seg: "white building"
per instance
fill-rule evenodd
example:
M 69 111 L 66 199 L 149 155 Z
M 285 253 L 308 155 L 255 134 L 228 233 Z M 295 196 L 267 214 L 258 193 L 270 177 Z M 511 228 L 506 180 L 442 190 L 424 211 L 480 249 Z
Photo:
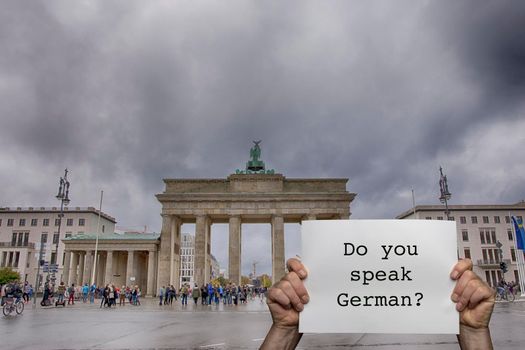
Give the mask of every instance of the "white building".
M 474 265 L 473 270 L 491 286 L 496 286 L 499 280 L 503 278 L 508 282 L 513 281 L 519 282 L 519 275 L 517 261 L 517 255 L 520 251 L 515 249 L 515 234 L 510 216 L 525 217 L 525 203 L 524 201 L 515 204 L 505 205 L 449 205 L 450 219 L 456 221 L 458 244 L 458 254 L 460 258 L 470 258 Z M 444 205 L 422 205 L 411 209 L 397 216 L 398 219 L 412 219 L 445 220 Z M 507 264 L 508 272 L 503 274 L 499 264 L 503 261 Z M 498 241 L 501 245 L 503 259 L 501 258 L 498 247 Z
M 97 232 L 98 210 L 92 207 L 65 207 L 60 229 L 60 238 L 58 233 L 60 208 L 54 207 L 31 207 L 25 208 L 19 207 L 13 208 L 5 207 L 0 209 L 0 267 L 11 267 L 21 274 L 21 279 L 30 283 L 35 284 L 39 257 L 42 253 L 42 260 L 47 261 L 51 264 L 58 263 L 59 269 L 57 280 L 64 280 L 62 275 L 64 258 L 64 244 L 61 239 L 81 234 Z M 100 223 L 100 233 L 113 233 L 116 222 L 114 218 L 101 212 Z
M 194 283 L 194 270 L 195 240 L 194 236 L 187 233 L 183 233 L 181 238 L 180 259 L 181 257 L 180 274 L 180 281 L 179 286 L 181 286 L 185 283 L 187 283 L 192 287 Z

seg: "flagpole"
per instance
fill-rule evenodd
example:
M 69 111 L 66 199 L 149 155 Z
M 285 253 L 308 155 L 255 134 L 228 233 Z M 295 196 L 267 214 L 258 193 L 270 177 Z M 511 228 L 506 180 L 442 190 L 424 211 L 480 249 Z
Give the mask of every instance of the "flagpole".
M 92 272 L 91 281 L 91 287 L 95 282 L 95 274 L 97 265 L 98 251 L 99 232 L 100 230 L 100 222 L 102 206 L 103 194 L 103 190 L 101 190 L 100 201 L 98 217 L 97 224 L 96 238 L 94 256 L 93 268 Z
M 521 293 L 521 297 L 525 297 L 525 282 L 524 278 L 525 276 L 524 265 L 525 267 L 524 260 L 524 252 L 520 249 L 518 249 L 517 244 L 517 233 L 514 226 L 514 222 L 510 212 L 509 210 L 509 216 L 511 227 L 512 232 L 514 237 L 514 243 L 515 253 L 517 258 L 517 262 L 519 281 L 520 289 Z

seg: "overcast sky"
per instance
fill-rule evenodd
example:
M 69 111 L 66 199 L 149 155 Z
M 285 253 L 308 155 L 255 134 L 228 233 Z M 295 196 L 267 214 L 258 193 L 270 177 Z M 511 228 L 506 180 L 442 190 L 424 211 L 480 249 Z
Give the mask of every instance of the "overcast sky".
M 129 227 L 147 225 L 149 231 L 160 231 L 160 205 L 153 195 L 163 191 L 163 178 L 224 178 L 246 163 L 253 140 L 261 139 L 262 157 L 267 166 L 288 177 L 349 177 L 348 190 L 358 194 L 351 207 L 352 218 L 392 218 L 412 206 L 411 187 L 419 204 L 438 204 L 438 168 L 441 164 L 448 176 L 452 204 L 514 203 L 525 198 L 525 1 L 286 1 L 10 1 L 3 1 L 0 20 L 0 206 L 55 206 L 59 178 L 66 167 L 71 170 L 71 206 L 98 206 L 99 190 L 105 190 L 104 211 L 117 218 L 118 225 Z M 243 225 L 243 273 L 249 273 L 252 261 L 259 261 L 257 272 L 270 272 L 270 225 Z M 224 268 L 227 264 L 227 226 L 219 225 L 213 228 L 212 250 Z M 298 225 L 287 226 L 286 256 L 298 254 Z M 193 225 L 184 225 L 185 231 L 193 231 Z

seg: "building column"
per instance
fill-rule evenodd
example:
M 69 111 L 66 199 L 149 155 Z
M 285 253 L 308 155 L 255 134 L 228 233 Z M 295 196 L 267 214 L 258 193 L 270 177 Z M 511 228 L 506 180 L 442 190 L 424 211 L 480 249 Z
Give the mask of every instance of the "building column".
M 113 273 L 113 251 L 109 250 L 106 253 L 106 263 L 105 270 L 104 285 L 106 285 L 112 283 Z
M 71 259 L 71 251 L 67 250 L 65 250 L 65 258 L 63 263 L 63 267 L 62 280 L 61 280 L 66 286 L 69 285 L 69 278 Z
M 78 276 L 76 284 L 78 285 L 82 285 L 83 284 L 84 274 L 84 266 L 85 256 L 85 252 L 80 252 L 79 255 L 79 265 Z
M 208 219 L 205 215 L 201 215 L 196 217 L 195 242 L 195 254 L 194 267 L 195 281 L 199 286 L 203 284 L 208 282 L 209 274 L 209 262 L 206 258 L 207 253 L 207 236 L 206 227 L 208 223 Z
M 85 252 L 84 273 L 83 271 L 84 278 L 84 282 L 88 283 L 89 286 L 91 282 L 91 271 L 93 262 L 92 259 L 92 255 L 93 251 L 89 250 Z
M 172 224 L 172 231 L 173 233 L 172 238 L 173 238 L 172 242 L 173 252 L 174 252 L 172 261 L 173 263 L 173 268 L 171 273 L 172 279 L 170 285 L 174 285 L 176 288 L 180 288 L 180 261 L 181 231 L 181 227 L 182 221 L 177 217 L 173 217 Z
M 134 268 L 134 251 L 130 250 L 131 251 L 128 251 L 127 263 L 126 276 L 126 285 L 130 285 L 128 286 L 134 285 L 136 281 L 132 281 L 130 280 L 131 276 L 136 278 Z
M 151 250 L 150 250 L 148 254 L 148 259 L 147 286 L 146 295 L 152 297 L 156 294 L 154 288 L 154 284 L 155 262 L 155 251 Z
M 240 285 L 241 281 L 241 220 L 240 216 L 231 216 L 229 219 L 229 255 L 228 276 L 230 280 L 237 285 Z
M 77 277 L 78 260 L 79 254 L 76 252 L 72 252 L 72 260 L 71 267 L 69 273 L 69 277 L 68 281 L 70 285 L 71 284 L 76 283 Z
M 171 266 L 171 234 L 172 216 L 163 214 L 162 217 L 162 225 L 160 241 L 159 254 L 157 273 L 157 290 L 163 285 L 165 285 L 169 282 L 171 274 L 170 268 Z M 126 280 L 126 284 L 130 283 Z
M 273 216 L 271 221 L 272 231 L 272 284 L 280 280 L 285 274 L 285 260 L 284 237 L 284 220 L 282 216 Z

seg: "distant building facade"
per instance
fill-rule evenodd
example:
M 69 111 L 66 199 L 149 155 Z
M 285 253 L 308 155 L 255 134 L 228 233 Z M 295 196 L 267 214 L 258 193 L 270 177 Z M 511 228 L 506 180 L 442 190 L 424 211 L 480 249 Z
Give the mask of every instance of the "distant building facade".
M 503 277 L 507 282 L 514 281 L 519 282 L 519 275 L 516 255 L 523 252 L 515 248 L 516 239 L 510 216 L 525 217 L 525 201 L 514 204 L 506 205 L 449 205 L 450 219 L 456 222 L 458 246 L 458 253 L 460 258 L 470 258 L 474 265 L 473 270 L 489 284 L 494 287 Z M 401 214 L 395 218 L 402 219 L 446 220 L 443 205 L 420 205 Z M 504 275 L 499 265 L 502 261 L 506 263 L 509 269 Z M 500 243 L 503 257 L 499 254 L 498 243 Z
M 41 254 L 43 260 L 51 264 L 58 263 L 59 271 L 57 275 L 58 280 L 64 280 L 63 271 L 63 266 L 65 258 L 63 239 L 97 231 L 97 225 L 99 211 L 92 207 L 65 207 L 59 235 L 58 231 L 60 208 L 54 207 L 1 207 L 0 212 L 0 267 L 10 267 L 19 272 L 22 280 L 35 284 L 39 258 Z M 113 233 L 115 228 L 116 220 L 112 217 L 102 212 L 100 216 L 100 234 Z
M 194 236 L 187 233 L 182 234 L 181 242 L 180 255 L 181 259 L 180 276 L 180 287 L 183 283 L 187 283 L 193 286 L 194 280 L 194 273 L 195 241 Z

